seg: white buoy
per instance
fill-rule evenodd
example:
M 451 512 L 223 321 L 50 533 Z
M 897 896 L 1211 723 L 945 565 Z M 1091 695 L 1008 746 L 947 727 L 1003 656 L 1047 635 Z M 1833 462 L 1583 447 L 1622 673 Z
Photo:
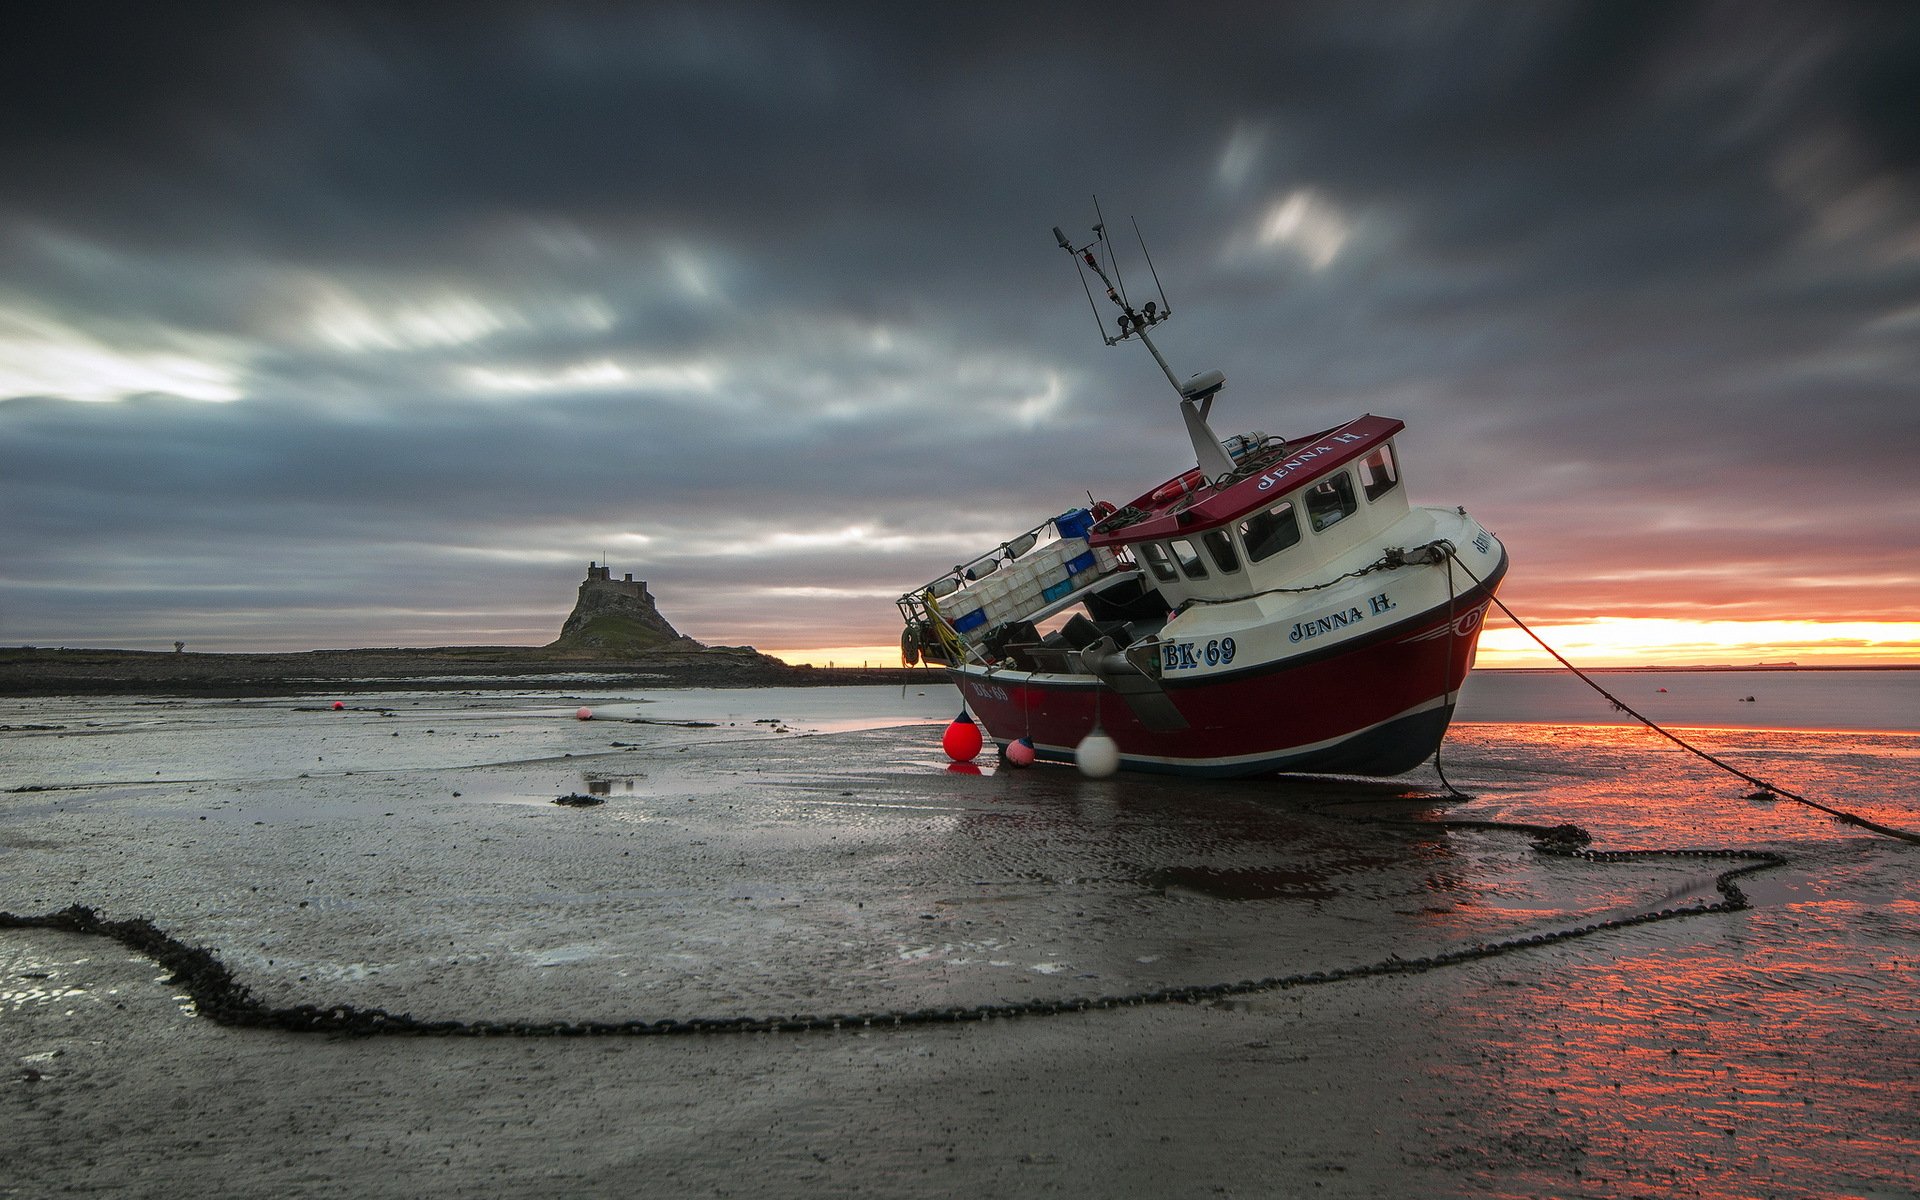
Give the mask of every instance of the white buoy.
M 1097 724 L 1075 749 L 1075 761 L 1081 773 L 1087 778 L 1098 779 L 1109 777 L 1118 770 L 1120 758 L 1116 743 Z

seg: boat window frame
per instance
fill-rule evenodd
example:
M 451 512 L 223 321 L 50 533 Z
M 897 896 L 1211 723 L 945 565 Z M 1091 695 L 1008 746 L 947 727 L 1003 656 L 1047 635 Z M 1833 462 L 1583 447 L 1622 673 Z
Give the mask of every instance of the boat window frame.
M 1190 581 L 1202 581 L 1211 577 L 1200 548 L 1191 538 L 1183 537 L 1169 538 L 1165 544 L 1185 578 Z M 1182 553 L 1180 546 L 1186 546 L 1186 553 Z
M 1376 447 L 1360 461 L 1361 488 L 1369 504 L 1373 503 L 1394 490 L 1401 483 L 1392 441 Z M 1377 487 L 1373 480 L 1377 467 L 1383 467 L 1387 482 Z
M 1241 570 L 1239 557 L 1235 549 L 1234 539 L 1225 528 L 1217 528 L 1204 531 L 1200 536 L 1202 545 L 1207 549 L 1215 564 L 1222 574 L 1237 574 Z
M 1323 533 L 1358 512 L 1359 504 L 1358 496 L 1354 488 L 1351 472 L 1344 467 L 1328 473 L 1301 490 L 1299 494 L 1308 514 L 1307 524 L 1316 535 Z M 1339 504 L 1337 514 L 1322 521 L 1323 512 L 1315 512 L 1314 498 L 1316 494 L 1326 494 L 1326 490 L 1331 490 Z
M 1300 506 L 1289 496 L 1279 500 L 1260 512 L 1251 514 L 1237 523 L 1236 530 L 1248 563 L 1254 564 L 1266 561 L 1299 544 L 1305 535 L 1299 516 Z M 1257 544 L 1250 534 L 1255 522 L 1264 519 L 1272 520 L 1276 532 L 1291 525 L 1292 539 L 1266 549 L 1272 535 L 1263 535 Z
M 1139 544 L 1141 555 L 1152 574 L 1162 582 L 1177 583 L 1180 579 L 1171 551 L 1159 542 L 1145 542 Z

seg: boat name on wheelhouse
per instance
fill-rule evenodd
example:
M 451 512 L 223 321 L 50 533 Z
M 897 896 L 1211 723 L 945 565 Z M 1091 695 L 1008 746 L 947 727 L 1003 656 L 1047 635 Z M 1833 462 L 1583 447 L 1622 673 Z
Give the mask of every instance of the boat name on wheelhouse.
M 1320 444 L 1289 459 L 1279 468 L 1262 476 L 1258 484 L 1258 490 L 1263 492 L 1269 490 L 1293 472 L 1305 466 L 1313 459 L 1335 452 L 1335 445 Z M 1350 434 L 1335 435 L 1330 441 L 1342 444 L 1365 440 L 1365 434 Z

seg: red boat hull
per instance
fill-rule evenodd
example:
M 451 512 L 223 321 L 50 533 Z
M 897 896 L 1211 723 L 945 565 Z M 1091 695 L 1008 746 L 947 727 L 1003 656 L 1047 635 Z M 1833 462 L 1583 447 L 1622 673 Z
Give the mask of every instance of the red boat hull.
M 1098 723 L 1117 744 L 1124 769 L 1219 777 L 1297 771 L 1389 776 L 1415 768 L 1438 749 L 1473 657 L 1484 614 L 1505 568 L 1504 558 L 1497 572 L 1453 602 L 1347 642 L 1227 674 L 1165 682 L 1164 694 L 1187 723 L 1187 729 L 1150 729 L 1114 691 L 1087 678 L 975 668 L 949 670 L 965 701 L 998 744 L 1029 737 L 1041 758 L 1071 762 L 1074 749 Z

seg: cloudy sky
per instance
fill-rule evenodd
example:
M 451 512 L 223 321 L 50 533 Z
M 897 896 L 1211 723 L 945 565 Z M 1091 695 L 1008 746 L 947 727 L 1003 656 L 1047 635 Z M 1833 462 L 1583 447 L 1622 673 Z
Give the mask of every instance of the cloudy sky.
M 1366 3 L 1213 5 L 538 4 L 174 6 L 70 3 L 11 18 L 0 73 L 0 644 L 251 649 L 549 641 L 590 558 L 651 581 L 666 617 L 696 638 L 842 662 L 895 642 L 894 595 L 1092 493 L 1119 502 L 1192 464 L 1170 390 L 1139 346 L 1102 347 L 1080 285 L 1049 229 L 1137 218 L 1177 314 L 1158 339 L 1178 371 L 1225 370 L 1217 427 L 1299 435 L 1371 410 L 1407 420 L 1401 451 L 1415 500 L 1464 505 L 1510 544 L 1509 602 L 1599 658 L 1637 640 L 1659 661 L 1920 660 L 1920 11 L 1907 4 Z

